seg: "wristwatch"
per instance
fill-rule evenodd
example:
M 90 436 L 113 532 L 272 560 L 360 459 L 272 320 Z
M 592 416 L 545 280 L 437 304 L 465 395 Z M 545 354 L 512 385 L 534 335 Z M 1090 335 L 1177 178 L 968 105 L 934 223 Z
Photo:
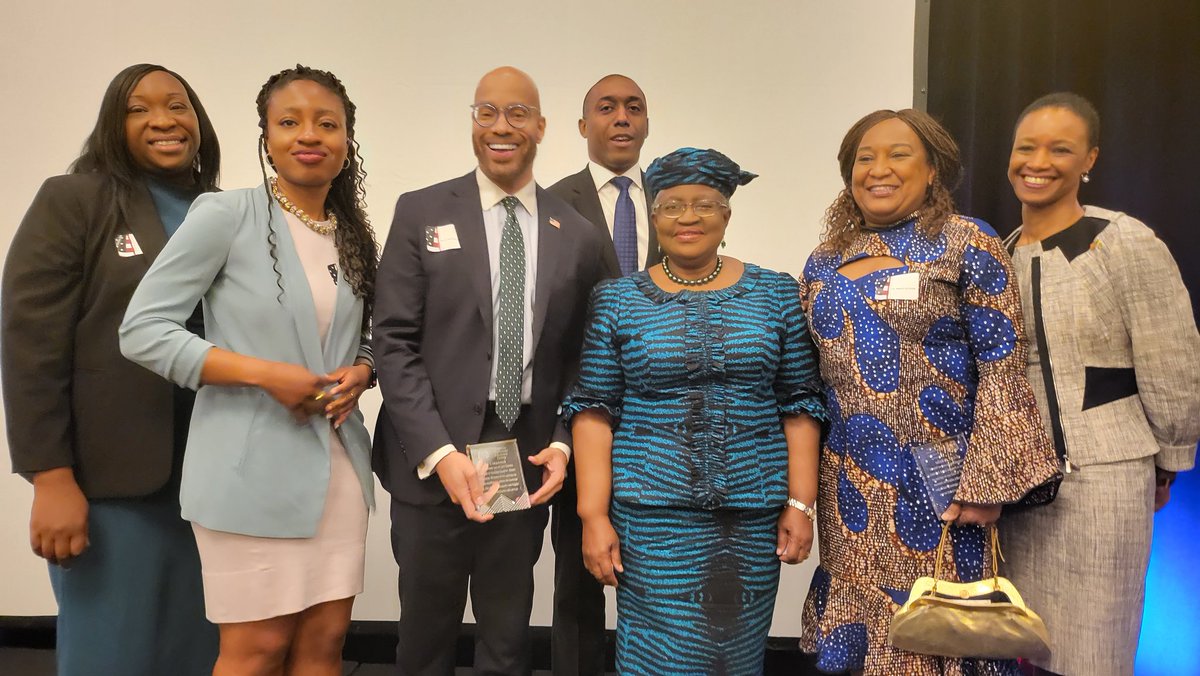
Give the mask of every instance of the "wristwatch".
M 787 506 L 795 508 L 807 516 L 812 521 L 815 523 L 816 513 L 815 507 L 807 505 L 803 502 L 790 496 L 787 500 Z

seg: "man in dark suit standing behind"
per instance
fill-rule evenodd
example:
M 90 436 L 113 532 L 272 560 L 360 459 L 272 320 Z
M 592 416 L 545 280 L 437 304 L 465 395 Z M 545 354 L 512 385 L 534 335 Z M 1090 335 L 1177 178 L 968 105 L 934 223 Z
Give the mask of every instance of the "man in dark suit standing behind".
M 657 264 L 661 259 L 655 232 L 649 221 L 650 196 L 643 188 L 643 173 L 638 160 L 649 129 L 646 99 L 640 87 L 630 78 L 615 73 L 602 78 L 585 95 L 579 133 L 587 139 L 589 162 L 583 170 L 559 181 L 548 190 L 566 201 L 592 223 L 602 241 L 606 275 L 615 278 Z M 562 491 L 555 501 L 551 535 L 556 554 L 552 646 L 552 663 L 555 676 L 595 676 L 604 672 L 605 600 L 603 587 L 584 567 L 581 554 L 582 526 L 576 511 L 576 491 L 572 463 Z
M 378 271 L 374 312 L 374 348 L 383 402 L 375 434 L 374 461 L 383 486 L 391 493 L 392 544 L 399 571 L 400 620 L 397 665 L 399 674 L 453 674 L 456 643 L 468 590 L 477 624 L 474 667 L 477 674 L 529 674 L 530 666 L 529 624 L 533 589 L 533 566 L 539 556 L 547 515 L 546 502 L 560 489 L 569 459 L 569 433 L 557 421 L 557 410 L 577 368 L 590 290 L 603 274 L 596 231 L 565 203 L 534 184 L 533 164 L 545 127 L 536 86 L 526 73 L 504 66 L 485 75 L 477 87 L 472 112 L 472 143 L 479 167 L 468 175 L 400 196 Z M 533 508 L 494 516 L 478 509 L 484 493 L 474 465 L 463 452 L 468 444 L 516 437 Z

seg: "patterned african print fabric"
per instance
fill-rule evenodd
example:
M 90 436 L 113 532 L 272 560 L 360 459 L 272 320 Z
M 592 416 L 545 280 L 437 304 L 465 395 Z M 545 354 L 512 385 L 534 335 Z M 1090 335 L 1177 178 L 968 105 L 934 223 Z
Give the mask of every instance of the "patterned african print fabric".
M 592 314 L 584 345 L 579 382 L 563 406 L 566 420 L 583 409 L 602 408 L 613 419 L 613 501 L 610 514 L 618 534 L 625 573 L 619 577 L 617 648 L 619 672 L 633 674 L 760 674 L 781 564 L 775 556 L 776 521 L 787 497 L 787 447 L 780 416 L 804 413 L 825 421 L 815 355 L 793 278 L 747 264 L 740 280 L 726 289 L 669 293 L 659 288 L 644 271 L 599 285 L 592 293 Z
M 644 271 L 599 285 L 592 293 L 592 313 L 582 352 L 579 381 L 562 407 L 565 419 L 586 408 L 604 408 L 613 418 L 613 499 L 635 504 L 712 509 L 781 507 L 787 499 L 787 450 L 780 415 L 804 413 L 825 420 L 815 356 L 794 278 L 747 264 L 740 281 L 722 290 L 665 292 Z
M 819 670 L 864 669 L 866 674 L 940 674 L 1015 673 L 1013 662 L 948 659 L 916 655 L 893 649 L 886 639 L 891 621 L 918 576 L 932 575 L 941 526 L 910 450 L 916 444 L 953 444 L 955 434 L 968 437 L 957 500 L 977 504 L 1007 504 L 1025 499 L 1035 487 L 1045 493 L 1059 475 L 1055 454 L 1043 429 L 1025 373 L 1026 349 L 1018 290 L 1001 244 L 987 223 L 952 215 L 936 239 L 919 233 L 914 219 L 885 230 L 862 233 L 843 254 L 816 251 L 806 265 L 802 281 L 832 422 L 821 456 L 818 525 L 820 560 L 804 609 L 801 648 L 817 654 Z M 955 526 L 943 570 L 947 579 L 972 582 L 991 574 L 984 528 Z M 852 280 L 838 271 L 841 266 L 867 256 L 893 257 L 902 263 Z

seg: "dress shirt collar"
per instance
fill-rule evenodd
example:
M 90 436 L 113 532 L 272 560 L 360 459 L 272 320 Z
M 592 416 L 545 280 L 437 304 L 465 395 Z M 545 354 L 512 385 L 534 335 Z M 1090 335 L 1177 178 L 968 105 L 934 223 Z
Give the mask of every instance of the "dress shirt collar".
M 607 168 L 593 161 L 589 161 L 588 166 L 596 188 L 597 192 L 610 182 L 614 177 L 618 175 Z M 642 185 L 642 171 L 640 164 L 636 164 L 621 175 L 630 178 L 635 186 L 644 192 L 644 188 Z
M 475 174 L 479 189 L 481 201 L 481 210 L 486 212 L 493 208 L 509 195 L 484 174 L 481 169 L 477 168 Z M 536 181 L 531 179 L 528 183 L 512 195 L 517 198 L 520 203 L 536 222 L 537 212 Z

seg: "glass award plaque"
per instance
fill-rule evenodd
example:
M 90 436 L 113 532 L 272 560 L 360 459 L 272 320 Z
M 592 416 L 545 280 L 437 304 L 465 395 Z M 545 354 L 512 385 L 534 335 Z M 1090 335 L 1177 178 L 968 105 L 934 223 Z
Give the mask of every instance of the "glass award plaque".
M 478 508 L 480 512 L 485 514 L 492 513 L 496 514 L 531 508 L 530 499 L 523 473 L 519 448 L 515 439 L 505 440 L 467 445 L 466 450 L 476 469 L 484 489 L 484 501 Z
M 958 489 L 967 445 L 967 439 L 965 433 L 925 443 L 913 444 L 910 448 L 924 486 L 936 512 L 940 516 L 950 505 Z

